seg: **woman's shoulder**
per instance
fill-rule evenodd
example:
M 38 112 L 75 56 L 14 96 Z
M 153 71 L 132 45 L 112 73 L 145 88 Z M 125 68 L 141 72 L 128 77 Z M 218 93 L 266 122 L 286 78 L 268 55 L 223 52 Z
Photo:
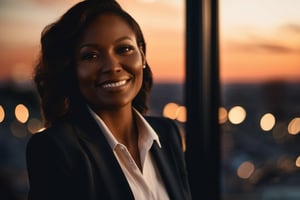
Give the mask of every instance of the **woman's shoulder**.
M 159 135 L 160 139 L 168 142 L 172 142 L 179 146 L 183 147 L 183 134 L 178 125 L 175 121 L 169 118 L 156 116 L 145 116 L 145 118 L 152 127 L 156 132 Z
M 176 122 L 173 120 L 169 118 L 157 116 L 145 116 L 145 118 L 151 126 L 152 126 L 157 129 L 163 130 L 164 132 L 168 132 L 173 131 L 178 132 L 179 130 L 179 128 Z
M 61 136 L 65 133 L 67 128 L 68 128 L 69 124 L 67 123 L 58 123 L 50 127 L 44 128 L 43 128 L 39 131 L 33 134 L 32 137 L 36 138 L 51 137 L 56 137 Z
M 35 145 L 39 144 L 39 146 L 45 144 L 45 145 L 49 144 L 53 144 L 60 145 L 60 143 L 66 143 L 66 141 L 70 141 L 72 137 L 72 130 L 71 132 L 72 127 L 70 124 L 66 123 L 60 123 L 58 124 L 57 124 L 48 128 L 46 128 L 38 132 L 33 134 L 30 138 L 28 142 L 28 146 Z
M 152 126 L 152 124 L 157 125 L 163 125 L 172 126 L 176 126 L 176 125 L 175 121 L 169 118 L 164 117 L 160 116 L 145 116 L 145 118 Z

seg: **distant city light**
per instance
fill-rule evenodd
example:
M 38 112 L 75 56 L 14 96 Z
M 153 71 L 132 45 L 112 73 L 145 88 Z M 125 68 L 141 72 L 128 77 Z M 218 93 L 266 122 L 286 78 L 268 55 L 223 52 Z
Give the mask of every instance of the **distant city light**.
M 255 167 L 253 163 L 249 161 L 246 161 L 242 163 L 238 168 L 237 173 L 238 177 L 242 178 L 243 179 L 248 179 L 253 173 L 255 169 Z
M 180 122 L 186 122 L 186 107 L 184 106 L 179 106 L 177 109 L 176 114 L 177 112 L 177 116 L 176 119 Z
M 22 104 L 20 104 L 16 106 L 15 109 L 15 116 L 18 121 L 22 123 L 26 123 L 29 117 L 29 112 L 28 108 L 24 105 Z
M 171 119 L 176 120 L 183 123 L 186 122 L 186 107 L 184 106 L 179 105 L 173 102 L 172 102 L 165 104 L 163 111 L 163 116 Z
M 296 160 L 296 166 L 300 168 L 300 156 L 298 156 Z
M 275 125 L 276 121 L 274 115 L 270 113 L 267 113 L 263 115 L 260 121 L 260 128 L 261 126 L 262 130 L 267 131 L 273 130 L 272 129 Z
M 175 118 L 176 120 L 177 114 L 177 110 L 179 106 L 178 104 L 171 102 L 167 104 L 166 104 L 163 110 L 163 116 L 174 120 Z
M 228 113 L 226 109 L 227 108 L 221 107 L 219 109 L 219 124 L 221 124 L 225 123 L 228 119 Z
M 297 117 L 292 120 L 290 122 L 288 126 L 288 130 L 289 134 L 294 135 L 299 134 L 300 132 L 300 117 Z
M 229 121 L 233 124 L 239 124 L 243 122 L 245 120 L 246 116 L 246 111 L 243 107 L 239 106 L 233 106 L 235 107 L 231 108 L 228 114 Z
M 4 121 L 5 117 L 5 112 L 3 107 L 2 106 L 1 104 L 0 106 L 0 123 Z

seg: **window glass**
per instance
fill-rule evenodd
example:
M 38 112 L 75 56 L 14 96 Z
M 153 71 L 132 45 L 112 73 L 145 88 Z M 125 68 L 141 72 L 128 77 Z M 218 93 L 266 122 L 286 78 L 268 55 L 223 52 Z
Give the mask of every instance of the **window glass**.
M 222 145 L 222 199 L 296 199 L 300 198 L 298 187 L 300 180 L 300 153 L 299 149 L 300 137 L 300 59 L 299 55 L 300 33 L 299 13 L 300 1 L 294 0 L 220 0 L 220 62 L 221 96 L 220 119 L 222 137 L 221 141 Z

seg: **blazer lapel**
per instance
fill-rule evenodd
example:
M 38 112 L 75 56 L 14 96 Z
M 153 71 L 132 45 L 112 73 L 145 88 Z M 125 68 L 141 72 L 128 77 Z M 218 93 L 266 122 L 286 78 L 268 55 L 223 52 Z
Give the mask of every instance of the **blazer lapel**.
M 105 137 L 98 126 L 96 122 L 89 112 L 87 110 L 77 116 L 78 118 L 76 119 L 78 127 L 77 132 L 82 141 L 82 145 L 85 149 L 92 163 L 96 166 L 100 181 L 104 183 L 105 191 L 110 199 L 117 200 L 125 198 L 129 200 L 135 200 L 125 176 L 122 171 L 114 154 Z
M 168 141 L 166 141 L 164 137 L 159 137 L 162 147 L 160 148 L 156 142 L 154 142 L 150 152 L 152 152 L 155 159 L 162 178 L 163 178 L 166 187 L 171 200 L 180 200 L 185 199 L 182 192 L 181 191 L 182 189 L 179 183 L 180 182 L 180 178 L 178 175 L 175 161 L 173 160 L 177 158 L 175 158 L 170 146 L 169 147 Z M 156 125 L 157 124 L 152 122 L 151 124 L 157 133 L 161 133 L 162 129 L 161 129 Z
M 90 158 L 97 168 L 98 173 L 100 174 L 99 177 L 104 182 L 106 187 L 106 191 L 109 195 L 110 199 L 118 200 L 124 198 L 133 200 L 134 198 L 129 185 L 124 174 L 123 173 L 110 147 L 107 143 L 105 138 L 100 137 L 92 142 L 83 141 L 87 151 L 91 154 Z

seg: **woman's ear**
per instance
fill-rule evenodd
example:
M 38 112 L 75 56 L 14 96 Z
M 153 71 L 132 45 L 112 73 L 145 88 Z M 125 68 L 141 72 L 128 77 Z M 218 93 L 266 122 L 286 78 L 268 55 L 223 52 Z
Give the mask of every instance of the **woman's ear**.
M 146 66 L 146 62 L 147 64 L 146 59 L 145 54 L 144 54 L 142 46 L 140 46 L 139 49 L 140 52 L 142 57 L 142 62 L 143 66 Z

